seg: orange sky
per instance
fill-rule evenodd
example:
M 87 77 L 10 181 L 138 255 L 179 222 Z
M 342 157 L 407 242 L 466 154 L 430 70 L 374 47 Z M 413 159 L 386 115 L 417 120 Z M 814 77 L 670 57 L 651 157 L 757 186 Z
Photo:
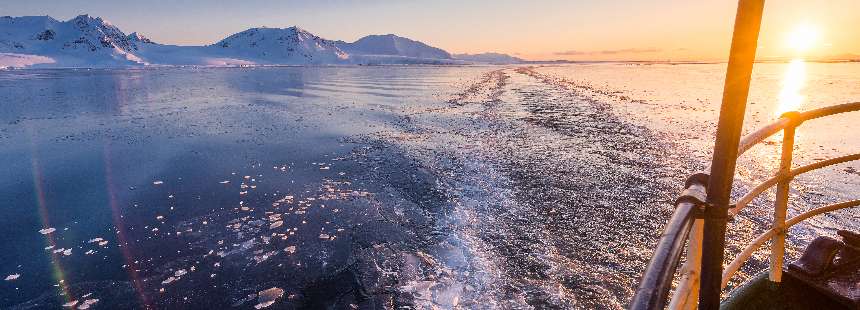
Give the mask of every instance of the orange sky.
M 514 0 L 474 1 L 438 0 L 432 1 L 404 0 L 331 0 L 311 1 L 272 0 L 218 1 L 194 0 L 157 0 L 130 2 L 107 0 L 33 0 L 0 3 L 0 15 L 50 15 L 62 20 L 83 13 L 104 17 L 128 32 L 137 31 L 161 43 L 185 45 L 211 44 L 229 35 L 251 27 L 285 27 L 297 25 L 325 38 L 351 41 L 365 35 L 393 33 L 419 40 L 455 53 L 502 52 L 528 59 L 615 60 L 722 60 L 726 58 L 737 1 L 731 0 L 622 0 L 600 1 L 552 0 L 518 1 Z M 860 59 L 860 0 L 768 0 L 766 4 L 759 54 L 761 58 L 778 58 L 794 56 L 784 43 L 786 34 L 798 24 L 815 25 L 820 37 L 806 56 L 817 58 L 850 55 Z

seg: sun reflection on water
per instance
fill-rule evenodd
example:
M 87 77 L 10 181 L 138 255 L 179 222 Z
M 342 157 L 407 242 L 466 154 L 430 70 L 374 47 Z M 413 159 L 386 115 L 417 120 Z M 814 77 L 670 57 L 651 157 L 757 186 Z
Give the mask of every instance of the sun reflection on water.
M 801 59 L 794 59 L 788 64 L 781 83 L 781 89 L 778 98 L 779 103 L 775 112 L 777 116 L 786 112 L 798 110 L 807 97 L 803 93 L 806 86 L 806 79 L 807 75 L 806 68 L 806 62 Z

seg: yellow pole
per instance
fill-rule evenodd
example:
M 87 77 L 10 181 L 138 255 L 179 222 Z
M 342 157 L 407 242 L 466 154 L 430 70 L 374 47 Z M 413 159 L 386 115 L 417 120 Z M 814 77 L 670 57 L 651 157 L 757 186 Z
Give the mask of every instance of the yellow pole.
M 722 102 L 718 124 L 708 187 L 708 195 L 704 218 L 702 260 L 699 305 L 700 309 L 719 309 L 725 241 L 725 236 L 730 198 L 738 153 L 738 149 L 757 45 L 764 5 L 764 0 L 739 0 L 727 70 Z
M 781 178 L 777 185 L 776 196 L 774 206 L 774 219 L 772 227 L 776 232 L 771 241 L 771 249 L 769 279 L 773 282 L 781 282 L 782 270 L 784 259 L 785 242 L 786 232 L 785 224 L 790 186 L 792 178 L 791 173 L 795 131 L 795 126 L 792 124 L 784 129 L 783 138 L 781 159 L 778 174 Z

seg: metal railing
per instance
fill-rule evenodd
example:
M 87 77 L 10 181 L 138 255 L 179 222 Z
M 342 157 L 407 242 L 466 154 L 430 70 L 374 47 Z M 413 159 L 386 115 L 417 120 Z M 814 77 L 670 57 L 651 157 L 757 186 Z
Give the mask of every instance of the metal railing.
M 776 185 L 777 189 L 774 205 L 774 220 L 770 229 L 763 233 L 745 248 L 725 269 L 721 275 L 720 289 L 724 289 L 731 278 L 744 262 L 767 241 L 771 240 L 769 279 L 774 282 L 781 282 L 784 257 L 784 246 L 787 229 L 813 216 L 846 208 L 860 206 L 860 200 L 853 200 L 813 209 L 786 220 L 789 186 L 795 176 L 821 168 L 860 159 L 860 154 L 853 154 L 820 161 L 792 169 L 795 129 L 806 121 L 842 113 L 860 111 L 860 102 L 854 102 L 802 112 L 791 112 L 784 114 L 777 120 L 744 137 L 738 145 L 738 156 L 782 130 L 783 138 L 780 165 L 776 175 L 757 186 L 737 201 L 727 214 L 733 218 L 756 197 Z M 687 243 L 687 258 L 681 268 L 679 281 L 669 305 L 669 309 L 695 309 L 698 305 L 702 273 L 703 212 L 712 205 L 705 201 L 707 185 L 702 174 L 696 174 L 687 181 L 684 192 L 676 203 L 676 209 L 660 240 L 653 256 L 631 303 L 631 309 L 661 309 L 665 307 L 670 287 L 681 257 L 683 244 Z

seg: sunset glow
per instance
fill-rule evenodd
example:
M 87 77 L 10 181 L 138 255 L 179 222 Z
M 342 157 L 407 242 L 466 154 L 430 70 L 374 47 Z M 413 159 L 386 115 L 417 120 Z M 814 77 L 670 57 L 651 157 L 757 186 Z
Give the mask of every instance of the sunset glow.
M 792 50 L 799 53 L 804 53 L 815 47 L 819 42 L 820 32 L 818 28 L 808 23 L 797 25 L 786 37 L 786 45 Z
M 467 1 L 440 0 L 430 3 L 403 1 L 333 1 L 311 2 L 255 0 L 239 2 L 179 1 L 137 2 L 87 1 L 73 0 L 47 4 L 43 1 L 11 1 L 0 8 L 1 14 L 14 16 L 49 15 L 63 21 L 84 12 L 105 18 L 122 29 L 135 30 L 158 43 L 182 45 L 207 45 L 251 27 L 286 27 L 297 25 L 326 39 L 352 41 L 367 35 L 393 33 L 418 40 L 454 53 L 498 52 L 530 60 L 564 59 L 569 60 L 637 60 L 722 61 L 726 59 L 737 1 L 699 1 L 659 0 L 647 2 L 637 1 L 574 1 L 548 0 L 537 3 L 506 0 L 494 1 Z M 860 26 L 856 14 L 860 9 L 860 0 L 835 0 L 824 3 L 797 0 L 767 1 L 763 20 L 758 51 L 759 59 L 787 60 L 802 52 L 808 59 L 860 59 Z

